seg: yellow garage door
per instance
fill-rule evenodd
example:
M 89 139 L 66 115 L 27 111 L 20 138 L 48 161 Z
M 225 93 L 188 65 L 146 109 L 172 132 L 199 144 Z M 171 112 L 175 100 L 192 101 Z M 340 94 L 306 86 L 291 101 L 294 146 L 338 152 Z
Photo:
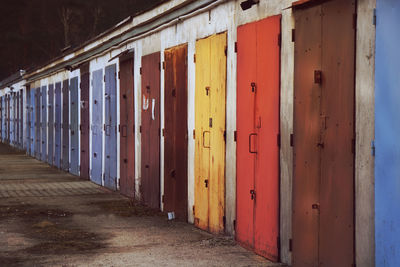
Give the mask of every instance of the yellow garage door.
M 195 138 L 196 142 L 195 155 L 195 206 L 194 211 L 195 225 L 200 228 L 215 233 L 223 232 L 224 228 L 225 196 L 225 132 L 226 88 L 226 49 L 227 37 L 226 33 L 222 33 L 196 41 L 196 70 L 195 115 Z

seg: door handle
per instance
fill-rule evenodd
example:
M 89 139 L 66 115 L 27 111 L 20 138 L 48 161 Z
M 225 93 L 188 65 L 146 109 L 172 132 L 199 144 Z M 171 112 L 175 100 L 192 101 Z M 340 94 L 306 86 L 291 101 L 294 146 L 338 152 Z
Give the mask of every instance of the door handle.
M 210 148 L 210 144 L 209 146 L 205 146 L 205 135 L 206 133 L 210 134 L 210 131 L 203 131 L 203 135 L 201 136 L 203 136 L 202 140 L 203 146 L 203 148 Z
M 251 200 L 255 200 L 256 195 L 255 190 L 250 190 Z
M 257 154 L 257 151 L 253 151 L 252 148 L 252 136 L 257 136 L 257 134 L 255 133 L 251 133 L 249 136 L 249 153 L 253 154 Z

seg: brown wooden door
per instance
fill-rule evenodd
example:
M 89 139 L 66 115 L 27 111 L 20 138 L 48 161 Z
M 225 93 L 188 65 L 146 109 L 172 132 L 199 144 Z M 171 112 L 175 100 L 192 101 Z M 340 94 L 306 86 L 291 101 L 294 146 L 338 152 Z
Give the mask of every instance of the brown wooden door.
M 294 170 L 293 193 L 293 266 L 351 266 L 354 262 L 354 150 L 353 146 L 354 134 L 354 72 L 355 32 L 354 27 L 355 1 L 341 0 L 334 0 L 295 10 L 295 77 L 294 108 Z
M 166 50 L 164 54 L 165 66 L 165 91 L 164 106 L 165 110 L 164 149 L 164 210 L 167 212 L 175 212 L 176 217 L 187 221 L 187 151 L 187 139 L 188 135 L 187 124 L 187 44 L 176 47 Z
M 160 204 L 160 53 L 158 52 L 142 57 L 142 63 L 141 72 L 142 76 L 141 131 L 141 190 L 143 202 L 147 205 L 153 208 L 159 208 Z
M 89 160 L 90 156 L 89 149 L 89 124 L 90 126 L 89 117 L 90 104 L 89 97 L 89 78 L 90 80 L 89 64 L 86 64 L 81 67 L 81 83 L 80 87 L 81 91 L 81 101 L 80 105 L 81 119 L 80 131 L 81 145 L 81 153 L 80 158 L 81 156 L 80 167 L 80 177 L 89 180 Z
M 133 198 L 135 191 L 135 138 L 134 109 L 134 78 L 133 53 L 128 58 L 120 59 L 120 119 L 119 134 L 120 132 L 120 190 L 122 194 Z

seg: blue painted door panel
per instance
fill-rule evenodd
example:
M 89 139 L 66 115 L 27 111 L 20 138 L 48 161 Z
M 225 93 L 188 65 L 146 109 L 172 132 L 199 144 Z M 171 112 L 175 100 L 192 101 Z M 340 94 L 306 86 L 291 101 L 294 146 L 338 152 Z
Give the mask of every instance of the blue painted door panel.
M 31 101 L 30 110 L 30 122 L 31 120 L 30 128 L 30 154 L 33 158 L 35 155 L 36 139 L 35 135 L 36 119 L 36 109 L 35 105 L 36 101 L 35 95 L 36 97 L 36 90 L 35 88 L 31 88 L 30 93 L 30 103 Z
M 79 146 L 79 135 L 78 116 L 79 112 L 78 85 L 78 77 L 75 77 L 70 80 L 70 100 L 71 98 L 70 107 L 70 123 L 71 145 L 70 151 L 71 159 L 71 163 L 70 172 L 75 175 L 79 175 L 79 157 L 80 153 Z
M 69 121 L 69 80 L 64 80 L 63 82 L 62 95 L 63 93 L 62 114 L 62 118 L 63 116 L 62 123 L 62 157 L 61 161 L 62 165 L 62 169 L 66 171 L 69 171 L 69 126 L 70 128 Z
M 42 86 L 41 93 L 41 161 L 46 162 L 47 160 L 47 86 Z
M 375 161 L 375 234 L 376 266 L 387 266 L 391 267 L 400 266 L 400 211 L 399 207 L 400 199 L 400 144 L 398 141 L 400 134 L 400 77 L 399 73 L 400 67 L 400 51 L 398 45 L 400 41 L 400 32 L 398 28 L 400 24 L 400 1 L 396 0 L 377 0 L 377 9 L 376 48 L 376 66 L 375 80 L 376 84 L 375 93 L 375 139 L 376 152 Z
M 105 178 L 104 185 L 108 188 L 113 190 L 117 189 L 117 134 L 117 123 L 116 90 L 116 64 L 105 67 Z
M 53 84 L 49 85 L 48 100 L 48 163 L 53 166 L 54 156 L 54 152 L 53 154 L 54 148 L 54 86 Z
M 92 89 L 92 105 L 90 105 L 92 109 L 91 128 L 92 133 L 92 137 L 91 141 L 92 143 L 91 156 L 91 172 L 90 179 L 97 184 L 102 185 L 102 173 L 103 137 L 103 70 L 101 69 L 93 72 Z
M 57 168 L 61 168 L 61 145 L 62 147 L 61 140 L 61 121 L 62 123 L 61 116 L 61 82 L 57 82 L 55 86 L 55 122 L 54 126 L 55 134 L 55 147 L 54 164 Z
M 40 144 L 41 136 L 41 118 L 40 113 L 41 115 L 40 97 L 41 91 L 40 93 L 41 88 L 39 86 L 36 90 L 35 101 L 35 136 L 36 140 L 35 145 L 35 156 L 39 161 L 41 157 L 41 142 Z
M 9 125 L 10 129 L 9 142 L 11 144 L 13 144 L 13 96 L 12 98 L 13 94 L 14 93 L 10 93 L 9 98 L 9 111 L 10 109 L 9 117 L 9 121 L 10 121 Z

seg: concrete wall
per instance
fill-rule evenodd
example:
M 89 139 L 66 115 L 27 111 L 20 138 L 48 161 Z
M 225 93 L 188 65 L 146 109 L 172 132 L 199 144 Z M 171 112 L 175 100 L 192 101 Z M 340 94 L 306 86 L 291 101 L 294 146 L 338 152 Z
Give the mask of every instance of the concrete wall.
M 356 151 L 355 166 L 356 170 L 355 174 L 356 218 L 355 224 L 356 234 L 356 260 L 357 266 L 375 266 L 374 212 L 374 158 L 371 153 L 371 143 L 374 139 L 374 117 L 375 58 L 375 27 L 373 24 L 374 9 L 376 5 L 376 0 L 358 0 L 357 33 L 356 74 Z

